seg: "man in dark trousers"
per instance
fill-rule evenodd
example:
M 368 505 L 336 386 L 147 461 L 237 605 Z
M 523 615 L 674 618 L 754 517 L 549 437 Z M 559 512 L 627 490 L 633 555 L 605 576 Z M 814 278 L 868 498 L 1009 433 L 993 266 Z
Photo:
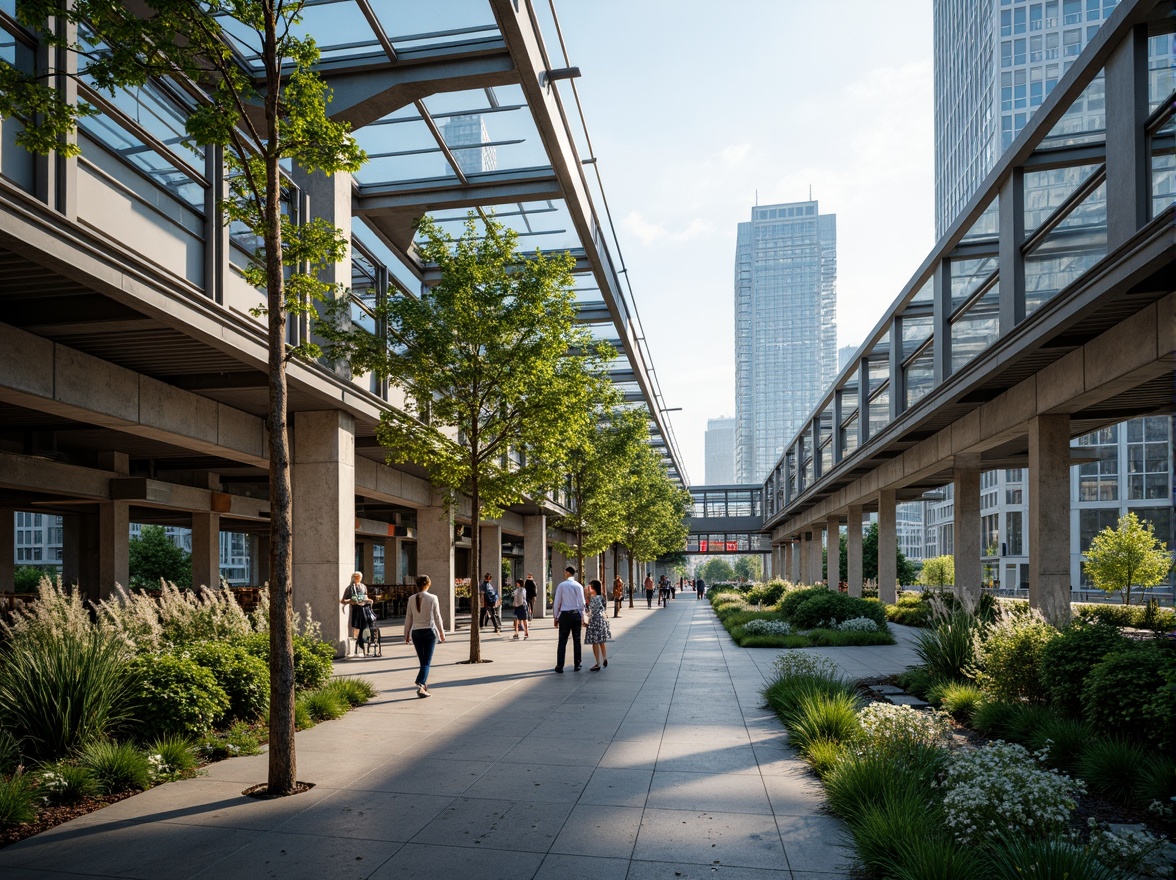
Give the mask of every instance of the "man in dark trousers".
M 704 598 L 706 586 L 703 577 L 698 577 L 695 581 L 695 585 L 697 596 L 697 600 L 701 600 Z
M 528 610 L 529 619 L 534 619 L 534 606 L 537 595 L 537 585 L 533 577 L 532 573 L 528 573 L 524 585 Z
M 494 587 L 491 574 L 486 573 L 480 588 L 482 593 L 482 608 L 479 623 L 479 628 L 484 627 L 487 619 L 492 623 L 495 633 L 501 632 L 501 621 L 499 615 L 500 598 Z

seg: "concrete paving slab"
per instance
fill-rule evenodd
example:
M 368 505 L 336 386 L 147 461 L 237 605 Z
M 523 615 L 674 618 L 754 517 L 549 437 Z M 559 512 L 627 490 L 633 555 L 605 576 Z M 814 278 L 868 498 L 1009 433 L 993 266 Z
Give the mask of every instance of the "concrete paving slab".
M 454 800 L 412 838 L 412 843 L 442 846 L 466 846 L 500 850 L 545 853 L 549 851 L 572 809 L 572 804 L 533 803 L 506 799 L 460 798 Z
M 647 807 L 642 818 L 641 827 L 633 854 L 633 859 L 648 861 L 679 861 L 701 865 L 714 864 L 779 869 L 787 866 L 783 845 L 772 815 L 701 811 L 657 810 Z
M 274 832 L 249 844 L 227 857 L 235 876 L 273 880 L 320 880 L 325 877 L 347 880 L 365 880 L 402 847 L 403 843 L 369 839 L 365 840 L 343 837 L 311 837 Z M 210 865 L 194 876 L 206 880 L 223 876 L 220 862 Z
M 660 746 L 660 737 L 656 740 L 614 740 L 610 747 L 600 759 L 598 766 L 619 769 L 647 770 L 652 771 L 655 767 Z
M 610 858 L 631 858 L 636 838 L 643 819 L 642 809 L 604 805 L 580 804 L 573 809 L 564 827 L 552 848 L 551 852 Z
M 604 858 L 556 853 L 550 853 L 544 860 L 533 880 L 626 880 L 630 867 L 630 861 L 626 858 Z
M 371 880 L 437 880 L 441 878 L 460 878 L 464 880 L 499 880 L 510 877 L 527 877 L 536 873 L 545 856 L 538 853 L 519 852 L 507 855 L 498 850 L 483 850 L 476 847 L 438 846 L 409 843 L 403 846 L 370 876 Z
M 741 774 L 729 774 L 670 772 L 659 771 L 654 774 L 648 797 L 648 807 L 666 810 L 706 810 L 710 812 L 755 813 L 772 814 L 773 810 L 766 793 L 762 780 Z
M 750 744 L 733 745 L 713 744 L 702 741 L 663 740 L 659 753 L 656 767 L 658 771 L 706 772 L 720 774 L 735 773 L 758 774 L 758 766 L 755 754 Z
M 775 869 L 759 869 L 717 864 L 707 865 L 696 865 L 680 862 L 635 861 L 632 864 L 627 880 L 792 880 L 793 875 L 786 866 Z
M 598 766 L 580 797 L 578 803 L 594 805 L 609 805 L 644 808 L 650 789 L 650 785 L 653 775 L 652 769 L 613 768 Z
M 791 816 L 777 815 L 777 823 L 790 866 L 796 872 L 817 872 L 846 873 L 850 871 L 853 850 L 845 846 L 848 840 L 848 831 L 840 821 L 830 816 L 811 815 Z
M 452 797 L 356 790 L 331 791 L 328 796 L 285 822 L 277 829 L 284 833 L 312 836 L 407 842 L 453 802 Z

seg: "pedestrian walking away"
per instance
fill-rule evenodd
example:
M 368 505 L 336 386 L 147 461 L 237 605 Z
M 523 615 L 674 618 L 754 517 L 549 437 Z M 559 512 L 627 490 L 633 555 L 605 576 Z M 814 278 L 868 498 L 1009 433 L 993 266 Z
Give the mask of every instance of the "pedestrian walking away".
M 529 639 L 529 615 L 527 601 L 526 590 L 522 579 L 516 579 L 512 597 L 512 604 L 515 617 L 513 639 L 518 641 L 521 628 L 524 640 Z
M 565 663 L 567 642 L 570 636 L 573 643 L 574 671 L 579 671 L 582 663 L 581 630 L 585 618 L 584 587 L 575 579 L 576 569 L 569 565 L 565 570 L 565 579 L 556 587 L 553 599 L 553 611 L 554 625 L 559 631 L 555 672 L 563 673 Z
M 614 580 L 612 596 L 614 604 L 613 617 L 616 618 L 620 617 L 621 604 L 624 596 L 624 583 L 621 577 L 617 575 Z
M 589 619 L 585 634 L 585 642 L 591 646 L 596 663 L 590 670 L 594 672 L 608 666 L 607 651 L 607 642 L 611 637 L 611 630 L 605 614 L 605 604 L 602 594 L 602 586 L 600 580 L 592 580 L 589 584 L 592 596 L 589 605 Z
M 371 622 L 365 613 L 370 607 L 372 602 L 367 593 L 366 585 L 362 583 L 363 573 L 359 571 L 354 571 L 351 577 L 351 582 L 345 589 L 340 604 L 344 606 L 344 611 L 349 613 L 349 631 L 351 636 L 355 641 L 355 648 L 356 654 L 364 650 L 368 636 L 364 636 L 366 631 L 370 633 Z
M 695 581 L 695 587 L 697 595 L 697 600 L 702 600 L 705 595 L 706 586 L 704 578 L 699 577 Z
M 650 573 L 647 572 L 647 574 L 643 583 L 648 608 L 652 608 L 655 584 Z
M 528 572 L 524 585 L 526 596 L 529 620 L 534 619 L 534 606 L 537 595 L 537 585 L 531 573 Z
M 421 575 L 416 578 L 416 593 L 408 601 L 405 620 L 405 644 L 412 642 L 418 658 L 419 669 L 415 682 L 419 699 L 431 696 L 427 684 L 432 659 L 436 643 L 445 641 L 444 627 L 437 597 L 428 592 L 432 580 L 426 575 Z
M 499 633 L 501 629 L 500 609 L 501 603 L 501 598 L 494 587 L 491 574 L 486 573 L 480 587 L 483 602 L 479 622 L 479 628 L 484 627 L 487 619 L 491 622 L 495 633 Z

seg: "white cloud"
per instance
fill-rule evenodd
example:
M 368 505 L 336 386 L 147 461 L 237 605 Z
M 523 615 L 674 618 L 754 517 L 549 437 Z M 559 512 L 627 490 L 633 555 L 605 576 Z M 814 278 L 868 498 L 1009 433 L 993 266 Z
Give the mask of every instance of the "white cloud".
M 691 240 L 710 233 L 713 228 L 711 224 L 699 218 L 693 218 L 686 227 L 672 230 L 661 223 L 650 220 L 639 211 L 632 211 L 622 219 L 620 225 L 623 231 L 634 236 L 644 245 L 667 243 L 679 243 Z

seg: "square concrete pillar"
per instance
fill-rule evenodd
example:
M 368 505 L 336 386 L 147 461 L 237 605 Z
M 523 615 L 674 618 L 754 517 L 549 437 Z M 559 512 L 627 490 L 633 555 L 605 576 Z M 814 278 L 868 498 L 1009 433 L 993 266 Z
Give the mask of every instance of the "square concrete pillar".
M 823 557 L 822 528 L 820 524 L 814 524 L 812 532 L 812 541 L 810 545 L 810 571 L 811 583 L 820 583 L 824 580 Z
M 98 590 L 99 598 L 104 599 L 109 597 L 114 591 L 117 585 L 126 587 L 129 583 L 129 503 L 121 501 L 100 502 L 98 515 L 99 535 L 98 553 L 99 561 Z
M 82 551 L 82 517 L 75 514 L 67 514 L 62 516 L 63 535 L 62 558 L 62 584 L 66 587 L 80 583 Z
M 0 592 L 15 592 L 15 510 L 3 507 L 0 511 Z
M 363 573 L 364 582 L 367 584 L 372 584 L 377 582 L 375 575 L 375 551 L 376 541 L 364 538 L 360 543 L 361 551 L 361 562 L 360 569 Z
M 566 553 L 553 546 L 550 552 L 550 567 L 547 585 L 553 598 L 555 586 L 564 580 L 566 576 L 563 569 L 569 564 L 575 565 L 574 560 L 569 560 Z M 582 573 L 576 573 L 577 580 L 583 577 Z
M 1071 586 L 1070 579 L 1070 423 L 1068 414 L 1036 416 L 1029 421 L 1029 453 L 1027 490 L 1029 495 L 1029 598 L 1031 607 L 1038 609 L 1049 622 L 1061 628 L 1070 621 Z
M 878 538 L 878 583 L 879 599 L 885 604 L 892 604 L 896 601 L 897 565 L 897 518 L 896 514 L 897 502 L 895 490 L 886 489 L 879 491 Z
M 345 241 L 350 242 L 352 237 L 352 200 L 353 180 L 351 174 L 343 171 L 330 176 L 318 171 L 308 172 L 294 162 L 293 180 L 307 198 L 309 205 L 309 219 L 323 219 L 339 230 Z M 320 270 L 318 274 L 319 280 L 337 287 L 350 288 L 352 283 L 352 255 L 349 247 L 343 259 Z M 311 339 L 309 322 L 303 319 L 298 332 L 301 339 Z M 346 377 L 350 376 L 350 369 L 344 362 L 334 366 L 337 373 Z M 322 342 L 317 336 L 313 341 Z
M 981 472 L 978 456 L 956 456 L 953 470 L 954 516 L 953 529 L 954 565 L 955 579 L 954 592 L 970 608 L 977 607 L 981 593 L 981 559 L 983 551 L 981 544 Z
M 480 526 L 480 537 L 479 560 L 476 575 L 473 579 L 474 583 L 481 585 L 484 574 L 490 573 L 493 582 L 501 595 L 505 595 L 505 586 L 502 582 L 502 530 L 500 525 L 496 523 L 490 523 Z
M 862 529 L 863 515 L 862 505 L 849 505 L 847 513 L 847 528 L 846 535 L 847 551 L 846 578 L 849 596 L 861 597 L 863 584 L 862 545 L 863 533 Z
M 268 533 L 256 535 L 253 541 L 251 564 L 251 583 L 259 586 L 268 584 L 270 573 L 270 539 Z
M 828 575 L 827 580 L 830 588 L 836 590 L 841 582 L 840 561 L 840 516 L 830 516 L 827 520 L 827 540 L 826 544 Z
M 191 518 L 192 540 L 192 588 L 204 586 L 214 589 L 220 585 L 220 515 L 212 512 L 194 512 Z
M 400 584 L 405 583 L 405 574 L 402 570 L 401 561 L 401 538 L 389 537 L 385 542 L 385 574 L 386 582 L 390 584 Z
M 442 503 L 417 511 L 417 575 L 428 575 L 432 582 L 431 591 L 438 597 L 441 615 L 446 632 L 451 632 L 455 626 L 456 599 L 455 594 L 454 523 L 451 508 Z
M 534 611 L 535 617 L 540 618 L 546 616 L 547 544 L 546 517 L 541 514 L 524 517 L 524 543 L 523 574 L 525 579 L 529 574 L 535 581 L 537 588 Z
M 798 547 L 800 559 L 799 563 L 800 569 L 800 582 L 807 585 L 812 584 L 811 567 L 811 550 L 812 536 L 811 532 L 805 532 L 801 534 Z
M 293 562 L 293 608 L 300 610 L 309 603 L 313 618 L 321 623 L 323 639 L 335 645 L 340 655 L 346 651 L 346 615 L 339 601 L 354 569 L 355 553 L 355 503 L 354 418 L 342 411 L 295 412 L 293 422 L 292 491 L 293 507 L 292 556 Z
M 801 560 L 803 555 L 802 548 L 799 537 L 790 540 L 788 545 L 789 565 L 789 576 L 790 580 L 793 584 L 797 584 L 801 583 Z

